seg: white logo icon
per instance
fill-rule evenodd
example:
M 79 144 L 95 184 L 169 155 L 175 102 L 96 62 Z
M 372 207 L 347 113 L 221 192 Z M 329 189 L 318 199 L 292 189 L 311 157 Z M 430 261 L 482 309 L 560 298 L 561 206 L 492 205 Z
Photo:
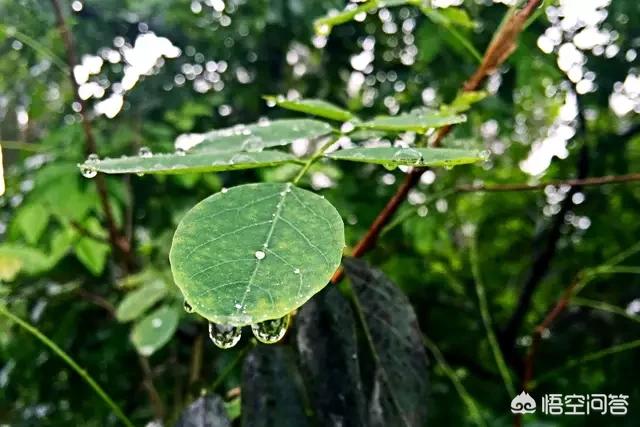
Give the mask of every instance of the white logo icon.
M 511 412 L 515 414 L 519 414 L 534 413 L 536 410 L 536 403 L 534 399 L 527 393 L 523 391 L 518 395 L 511 401 Z

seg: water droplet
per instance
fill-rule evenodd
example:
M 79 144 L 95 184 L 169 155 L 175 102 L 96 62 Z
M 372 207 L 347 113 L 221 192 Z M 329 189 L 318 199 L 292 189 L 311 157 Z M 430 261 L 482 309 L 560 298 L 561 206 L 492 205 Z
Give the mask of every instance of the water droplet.
M 316 29 L 316 35 L 321 36 L 327 36 L 329 35 L 331 31 L 331 27 L 327 24 L 321 24 L 317 26 L 316 25 L 315 31 Z
M 209 336 L 213 343 L 219 348 L 226 349 L 233 347 L 239 342 L 242 332 L 242 328 L 237 326 L 217 324 L 210 321 L 209 326 Z
M 187 313 L 192 313 L 194 312 L 194 308 L 185 300 L 183 305 L 184 309 Z
M 162 321 L 160 318 L 154 318 L 151 323 L 154 328 L 158 328 L 161 327 L 163 322 Z
M 422 154 L 417 150 L 413 148 L 401 148 L 395 152 L 392 158 L 396 162 L 400 164 L 409 165 L 420 165 L 423 159 Z
M 144 176 L 144 173 L 142 172 L 137 172 L 136 175 L 140 177 Z
M 262 139 L 256 136 L 251 136 L 244 141 L 242 145 L 242 149 L 245 151 L 250 152 L 259 152 L 263 150 L 264 146 Z
M 184 156 L 186 155 L 186 151 L 182 148 L 177 148 L 175 152 L 176 155 L 180 156 Z
M 223 187 L 221 190 L 222 193 L 227 193 L 228 189 Z
M 259 250 L 255 252 L 255 257 L 259 260 L 260 260 L 264 259 L 266 255 L 264 251 Z
M 290 322 L 290 315 L 288 314 L 282 318 L 276 319 L 268 320 L 252 325 L 252 331 L 256 339 L 266 344 L 272 344 L 281 340 L 286 333 Z
M 81 166 L 80 169 L 81 174 L 86 178 L 94 178 L 97 174 L 97 170 L 85 166 Z
M 294 270 L 294 274 L 300 274 L 300 270 L 299 268 L 295 268 Z
M 99 159 L 98 155 L 94 153 L 90 153 L 86 161 L 86 163 L 94 163 L 98 161 Z
M 148 158 L 153 156 L 153 154 L 151 150 L 147 147 L 141 147 L 138 152 L 138 155 L 141 157 Z
M 483 150 L 479 153 L 479 157 L 484 161 L 488 161 L 490 159 L 491 153 L 489 150 Z
M 250 163 L 254 162 L 254 159 L 250 156 L 246 154 L 240 153 L 233 155 L 229 162 L 231 164 L 243 164 Z
M 390 171 L 392 171 L 396 169 L 398 165 L 394 163 L 386 163 L 382 165 L 384 168 Z

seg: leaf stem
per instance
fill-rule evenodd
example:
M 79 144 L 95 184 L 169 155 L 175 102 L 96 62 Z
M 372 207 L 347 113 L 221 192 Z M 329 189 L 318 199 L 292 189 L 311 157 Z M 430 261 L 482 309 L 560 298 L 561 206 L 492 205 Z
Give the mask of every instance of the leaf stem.
M 315 152 L 306 162 L 303 167 L 297 175 L 292 181 L 292 184 L 297 184 L 299 180 L 303 177 L 314 163 L 320 158 L 321 158 L 326 150 L 337 141 L 338 137 L 332 137 Z
M 474 276 L 475 288 L 479 304 L 480 313 L 490 346 L 497 366 L 504 383 L 507 392 L 509 396 L 515 396 L 515 392 L 512 379 L 499 346 L 493 329 L 484 287 L 479 266 L 477 242 L 475 234 L 471 240 L 470 256 L 472 275 Z
M 0 304 L 0 314 L 12 321 L 32 335 L 50 349 L 74 370 L 99 396 L 122 422 L 126 427 L 134 427 L 133 423 L 126 417 L 120 408 L 91 376 L 86 370 L 82 368 L 65 352 L 56 344 L 41 332 L 34 326 L 10 312 L 3 304 Z
M 425 346 L 432 354 L 446 375 L 454 385 L 454 387 L 467 408 L 471 417 L 478 426 L 485 426 L 487 425 L 478 408 L 475 401 L 468 392 L 458 376 L 448 364 L 438 347 L 427 336 L 423 335 L 423 341 Z

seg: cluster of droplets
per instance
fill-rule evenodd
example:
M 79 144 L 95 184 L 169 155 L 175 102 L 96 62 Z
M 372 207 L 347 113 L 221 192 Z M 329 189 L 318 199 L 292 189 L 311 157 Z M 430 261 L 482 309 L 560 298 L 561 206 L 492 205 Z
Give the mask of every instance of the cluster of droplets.
M 94 178 L 97 174 L 97 170 L 93 166 L 99 161 L 99 157 L 95 154 L 91 153 L 88 157 L 85 162 L 80 169 L 82 175 L 86 178 Z

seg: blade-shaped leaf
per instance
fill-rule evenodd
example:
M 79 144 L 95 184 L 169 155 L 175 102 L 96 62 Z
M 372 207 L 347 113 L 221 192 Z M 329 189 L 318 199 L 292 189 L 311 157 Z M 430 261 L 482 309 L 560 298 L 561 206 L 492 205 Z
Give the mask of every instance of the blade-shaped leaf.
M 391 426 L 420 427 L 425 425 L 427 412 L 426 407 L 428 387 L 428 362 L 414 310 L 405 295 L 379 271 L 371 268 L 363 260 L 345 259 L 345 271 L 352 284 L 354 300 L 376 363 L 376 373 L 369 405 L 370 426 Z
M 262 183 L 238 186 L 209 197 L 198 204 L 185 215 L 175 233 L 170 255 L 171 266 L 175 282 L 194 311 L 213 322 L 240 326 L 282 317 L 301 305 L 325 286 L 339 264 L 344 244 L 344 227 L 341 217 L 332 205 L 320 196 L 289 184 Z
M 447 114 L 438 112 L 426 111 L 422 108 L 415 111 L 395 116 L 379 116 L 370 121 L 355 124 L 356 128 L 380 130 L 391 132 L 401 132 L 410 131 L 418 133 L 425 133 L 430 129 L 437 128 L 459 123 L 466 121 L 465 115 Z
M 366 426 L 366 401 L 362 386 L 358 358 L 355 324 L 351 307 L 334 285 L 326 288 L 303 306 L 296 318 L 296 342 L 308 394 L 311 399 L 318 424 L 322 426 Z
M 137 318 L 165 296 L 167 292 L 167 286 L 161 279 L 156 279 L 127 294 L 117 307 L 116 312 L 116 317 L 118 321 L 125 322 L 133 320 Z
M 301 378 L 296 366 L 295 359 L 290 348 L 282 346 L 257 346 L 247 357 L 244 362 L 242 377 L 242 427 L 303 427 L 311 425 L 305 413 Z
M 283 108 L 333 120 L 342 121 L 346 121 L 350 120 L 354 117 L 352 113 L 335 105 L 320 99 L 309 99 L 289 100 L 281 96 L 265 96 L 264 98 L 269 102 L 271 102 Z
M 231 422 L 226 413 L 223 400 L 217 395 L 208 394 L 199 398 L 189 405 L 182 413 L 175 427 L 231 427 Z
M 90 161 L 78 165 L 85 175 L 89 171 L 113 174 L 125 174 L 129 173 L 146 174 L 175 174 L 238 170 L 273 166 L 296 160 L 293 156 L 283 152 L 275 151 L 262 151 L 249 153 L 241 152 L 211 153 L 207 152 L 183 154 L 156 154 L 149 157 L 136 156 Z
M 163 306 L 152 312 L 135 325 L 131 334 L 131 339 L 136 349 L 141 355 L 148 356 L 154 353 L 168 342 L 174 334 L 178 324 L 179 316 L 179 311 L 176 307 Z
M 478 152 L 474 151 L 457 149 L 433 148 L 409 148 L 387 147 L 371 147 L 369 148 L 360 147 L 341 150 L 327 154 L 326 156 L 333 159 L 369 163 L 380 164 L 392 168 L 402 165 L 421 167 L 427 166 L 436 167 L 440 166 L 449 167 L 457 165 L 473 163 L 482 160 Z
M 203 134 L 192 134 L 177 138 L 176 143 L 176 148 L 196 152 L 236 152 L 240 151 L 251 152 L 258 152 L 266 148 L 289 145 L 294 141 L 300 139 L 314 139 L 332 133 L 332 127 L 328 124 L 319 120 L 307 119 L 283 119 L 279 120 L 267 121 L 246 125 L 238 125 L 231 128 L 216 130 Z
M 349 7 L 338 13 L 333 13 L 324 17 L 319 18 L 314 21 L 314 27 L 317 34 L 325 36 L 329 34 L 334 25 L 335 26 L 352 21 L 358 14 L 373 11 L 379 8 L 397 6 L 407 4 L 416 4 L 424 0 L 370 0 L 356 7 Z

